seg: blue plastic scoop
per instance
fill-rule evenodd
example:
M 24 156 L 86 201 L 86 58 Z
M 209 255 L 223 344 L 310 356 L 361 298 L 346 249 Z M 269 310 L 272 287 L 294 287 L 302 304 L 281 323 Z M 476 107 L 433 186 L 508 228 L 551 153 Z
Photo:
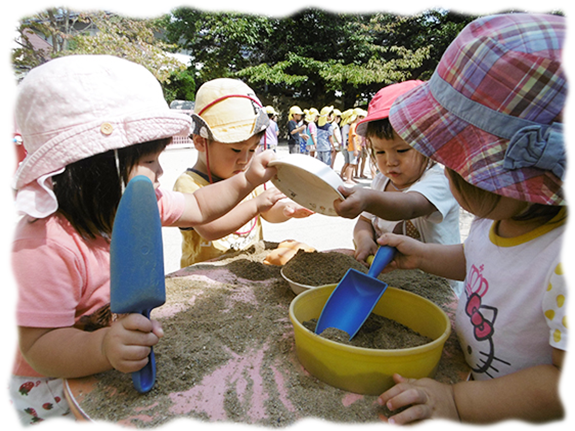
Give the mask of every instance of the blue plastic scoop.
M 115 218 L 112 234 L 110 250 L 110 267 L 111 311 L 118 314 L 131 313 L 140 313 L 149 318 L 152 309 L 166 302 L 161 224 L 155 192 L 151 181 L 145 176 L 136 176 L 128 184 L 121 198 Z M 152 389 L 155 382 L 156 366 L 153 349 L 144 368 L 132 374 L 133 383 L 138 392 L 145 393 Z
M 364 323 L 387 288 L 387 284 L 377 279 L 378 275 L 393 258 L 396 249 L 388 246 L 382 246 L 378 250 L 369 269 L 368 274 L 350 268 L 330 296 L 325 304 L 316 326 L 315 333 L 320 334 L 326 329 L 331 327 L 346 331 L 350 336 L 350 340 L 354 337 Z

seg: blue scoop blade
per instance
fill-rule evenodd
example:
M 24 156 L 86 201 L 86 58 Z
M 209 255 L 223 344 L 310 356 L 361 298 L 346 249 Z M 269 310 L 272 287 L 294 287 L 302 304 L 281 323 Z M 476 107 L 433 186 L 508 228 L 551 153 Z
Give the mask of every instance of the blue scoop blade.
M 348 332 L 351 340 L 365 322 L 388 286 L 388 285 L 376 278 L 386 265 L 392 260 L 395 253 L 395 247 L 381 246 L 377 253 L 367 275 L 354 269 L 349 269 L 328 299 L 317 322 L 315 333 L 320 334 L 326 329 L 332 327 Z
M 110 277 L 111 311 L 118 314 L 131 313 L 140 313 L 149 318 L 152 309 L 166 302 L 161 224 L 155 192 L 152 182 L 144 176 L 137 176 L 130 181 L 120 201 L 115 218 L 110 249 Z M 148 392 L 153 387 L 155 380 L 155 358 L 152 349 L 147 365 L 141 370 L 132 374 L 133 383 L 139 392 Z

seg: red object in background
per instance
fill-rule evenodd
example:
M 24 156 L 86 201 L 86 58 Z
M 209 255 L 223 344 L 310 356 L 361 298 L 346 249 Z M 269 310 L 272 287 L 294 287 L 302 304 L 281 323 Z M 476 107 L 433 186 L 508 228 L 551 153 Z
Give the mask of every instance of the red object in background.
M 17 142 L 6 142 L 6 177 L 13 177 L 20 164 L 26 155 L 26 150 L 24 149 L 24 145 L 21 140 Z M 6 139 L 15 138 L 17 137 L 20 138 L 20 133 L 6 133 Z

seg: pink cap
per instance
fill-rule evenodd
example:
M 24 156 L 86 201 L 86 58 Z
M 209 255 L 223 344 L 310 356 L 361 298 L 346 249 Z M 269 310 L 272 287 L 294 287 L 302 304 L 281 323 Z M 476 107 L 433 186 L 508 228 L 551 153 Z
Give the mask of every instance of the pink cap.
M 359 122 L 356 129 L 356 133 L 362 136 L 366 136 L 367 127 L 367 123 L 373 121 L 380 120 L 388 117 L 390 109 L 397 97 L 407 92 L 423 83 L 421 80 L 410 80 L 387 86 L 378 91 L 369 104 L 367 116 Z

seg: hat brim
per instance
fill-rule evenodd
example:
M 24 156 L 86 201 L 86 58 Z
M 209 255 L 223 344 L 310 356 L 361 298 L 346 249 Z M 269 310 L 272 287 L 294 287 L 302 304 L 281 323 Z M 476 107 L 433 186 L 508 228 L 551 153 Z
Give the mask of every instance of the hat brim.
M 388 117 L 389 113 L 389 109 L 384 111 L 379 111 L 375 114 L 370 115 L 369 112 L 366 117 L 358 122 L 356 129 L 356 133 L 361 136 L 366 136 L 368 123 L 374 121 L 380 120 Z
M 427 81 L 419 86 L 398 97 L 392 106 L 389 115 L 390 121 L 395 132 L 410 145 L 422 154 L 455 171 L 466 181 L 484 190 L 518 200 L 547 205 L 566 205 L 562 189 L 562 181 L 550 172 L 532 167 L 509 170 L 503 167 L 504 156 L 510 140 L 495 136 L 457 117 L 443 107 L 432 95 Z
M 112 132 L 104 135 L 101 130 L 102 121 L 99 120 L 70 129 L 59 134 L 26 157 L 19 166 L 13 178 L 12 187 L 17 190 L 40 177 L 60 170 L 69 164 L 110 150 L 122 148 L 141 143 L 177 136 L 188 136 L 191 132 L 191 118 L 185 114 L 163 110 L 156 112 L 147 111 L 145 115 L 134 115 L 116 120 L 112 118 L 105 121 L 112 126 Z M 73 143 L 90 142 L 94 145 L 82 145 Z

